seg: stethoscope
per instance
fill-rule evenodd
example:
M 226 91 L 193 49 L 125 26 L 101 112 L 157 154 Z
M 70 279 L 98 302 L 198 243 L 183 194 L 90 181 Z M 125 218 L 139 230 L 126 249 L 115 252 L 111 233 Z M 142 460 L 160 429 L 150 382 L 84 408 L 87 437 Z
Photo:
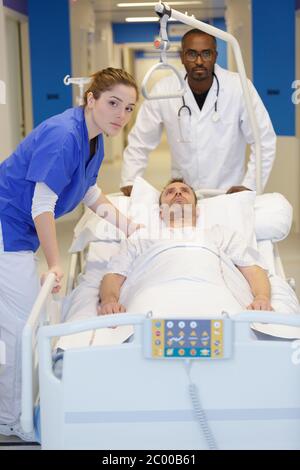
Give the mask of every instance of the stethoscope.
M 217 85 L 217 87 L 216 98 L 214 106 L 214 113 L 212 116 L 212 121 L 215 123 L 219 121 L 220 120 L 220 116 L 218 112 L 218 99 L 219 95 L 220 87 L 219 81 L 217 76 L 214 71 L 212 76 L 216 79 Z M 178 119 L 180 120 L 182 112 L 182 111 L 186 110 L 190 118 L 192 114 L 190 107 L 186 104 L 184 97 L 183 95 L 182 97 L 182 102 L 183 104 L 178 111 Z M 186 74 L 185 79 L 186 81 L 187 76 Z

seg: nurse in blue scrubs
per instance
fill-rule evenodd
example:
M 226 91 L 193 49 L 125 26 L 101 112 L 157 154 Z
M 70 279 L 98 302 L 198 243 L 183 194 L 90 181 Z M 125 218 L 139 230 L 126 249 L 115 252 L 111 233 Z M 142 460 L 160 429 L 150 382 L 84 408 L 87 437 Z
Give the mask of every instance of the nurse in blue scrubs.
M 15 434 L 29 441 L 33 437 L 24 434 L 19 423 L 20 412 L 21 354 L 20 344 L 22 330 L 35 300 L 40 286 L 36 266 L 35 252 L 41 244 L 48 264 L 48 271 L 56 274 L 56 285 L 54 292 L 59 291 L 61 280 L 63 276 L 56 234 L 55 219 L 71 211 L 82 201 L 94 211 L 100 215 L 117 214 L 111 221 L 117 220 L 117 226 L 128 235 L 137 227 L 133 224 L 128 225 L 128 220 L 118 212 L 103 210 L 111 205 L 95 182 L 104 156 L 103 135 L 114 136 L 128 123 L 138 98 L 138 88 L 133 78 L 121 69 L 108 68 L 93 75 L 89 88 L 85 94 L 85 103 L 83 107 L 72 108 L 45 121 L 32 131 L 20 144 L 12 155 L 0 164 L 0 340 L 4 341 L 6 348 L 6 368 L 0 376 L 0 434 Z

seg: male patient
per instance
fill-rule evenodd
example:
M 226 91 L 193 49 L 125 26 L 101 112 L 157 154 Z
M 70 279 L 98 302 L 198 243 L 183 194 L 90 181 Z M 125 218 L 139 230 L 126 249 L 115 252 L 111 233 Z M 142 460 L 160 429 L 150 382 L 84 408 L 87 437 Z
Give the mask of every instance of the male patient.
M 197 216 L 201 217 L 201 207 L 198 215 L 197 198 L 194 190 L 181 179 L 175 179 L 168 183 L 161 193 L 159 202 L 161 222 L 164 228 L 160 231 L 160 238 L 149 238 L 146 229 L 141 229 L 136 237 L 122 241 L 120 253 L 111 259 L 108 266 L 108 272 L 100 284 L 98 313 L 102 315 L 125 312 L 126 308 L 133 313 L 142 303 L 130 305 L 129 297 L 147 298 L 148 311 L 155 305 L 160 306 L 165 298 L 169 298 L 173 309 L 181 303 L 180 309 L 185 307 L 192 314 L 189 299 L 193 296 L 193 304 L 197 303 L 197 313 L 217 313 L 225 310 L 231 313 L 237 313 L 243 309 L 264 310 L 272 310 L 270 301 L 271 291 L 269 280 L 258 253 L 247 245 L 242 236 L 224 227 L 216 226 L 209 230 L 202 230 L 196 227 Z M 244 304 L 240 293 L 246 286 L 248 297 L 244 295 Z

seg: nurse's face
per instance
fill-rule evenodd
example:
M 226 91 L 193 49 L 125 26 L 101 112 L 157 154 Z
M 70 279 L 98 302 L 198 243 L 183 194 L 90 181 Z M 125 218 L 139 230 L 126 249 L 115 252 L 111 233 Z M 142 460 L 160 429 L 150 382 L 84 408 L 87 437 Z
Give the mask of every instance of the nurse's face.
M 97 100 L 95 100 L 91 92 L 87 97 L 87 111 L 89 118 L 87 121 L 88 126 L 92 127 L 92 134 L 97 135 L 103 132 L 110 136 L 114 136 L 127 124 L 131 117 L 135 106 L 137 98 L 135 88 L 121 84 L 119 84 L 107 91 L 103 92 Z
M 206 34 L 196 34 L 191 34 L 185 39 L 181 55 L 181 60 L 186 70 L 189 79 L 200 81 L 206 80 L 212 76 L 217 56 L 216 46 L 213 38 Z

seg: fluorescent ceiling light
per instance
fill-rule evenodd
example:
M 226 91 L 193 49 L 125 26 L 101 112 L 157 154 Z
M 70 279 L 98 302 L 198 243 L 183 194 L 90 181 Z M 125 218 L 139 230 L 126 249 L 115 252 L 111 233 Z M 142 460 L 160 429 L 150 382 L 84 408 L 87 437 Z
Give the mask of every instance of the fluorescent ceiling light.
M 127 22 L 155 22 L 159 21 L 159 18 L 157 17 L 128 17 L 124 20 Z
M 132 7 L 142 7 L 155 6 L 155 5 L 160 2 L 141 2 L 137 3 L 121 3 L 117 4 L 117 7 L 123 7 L 127 8 Z M 190 5 L 198 5 L 202 4 L 202 1 L 172 1 L 170 2 L 165 2 L 170 6 Z

